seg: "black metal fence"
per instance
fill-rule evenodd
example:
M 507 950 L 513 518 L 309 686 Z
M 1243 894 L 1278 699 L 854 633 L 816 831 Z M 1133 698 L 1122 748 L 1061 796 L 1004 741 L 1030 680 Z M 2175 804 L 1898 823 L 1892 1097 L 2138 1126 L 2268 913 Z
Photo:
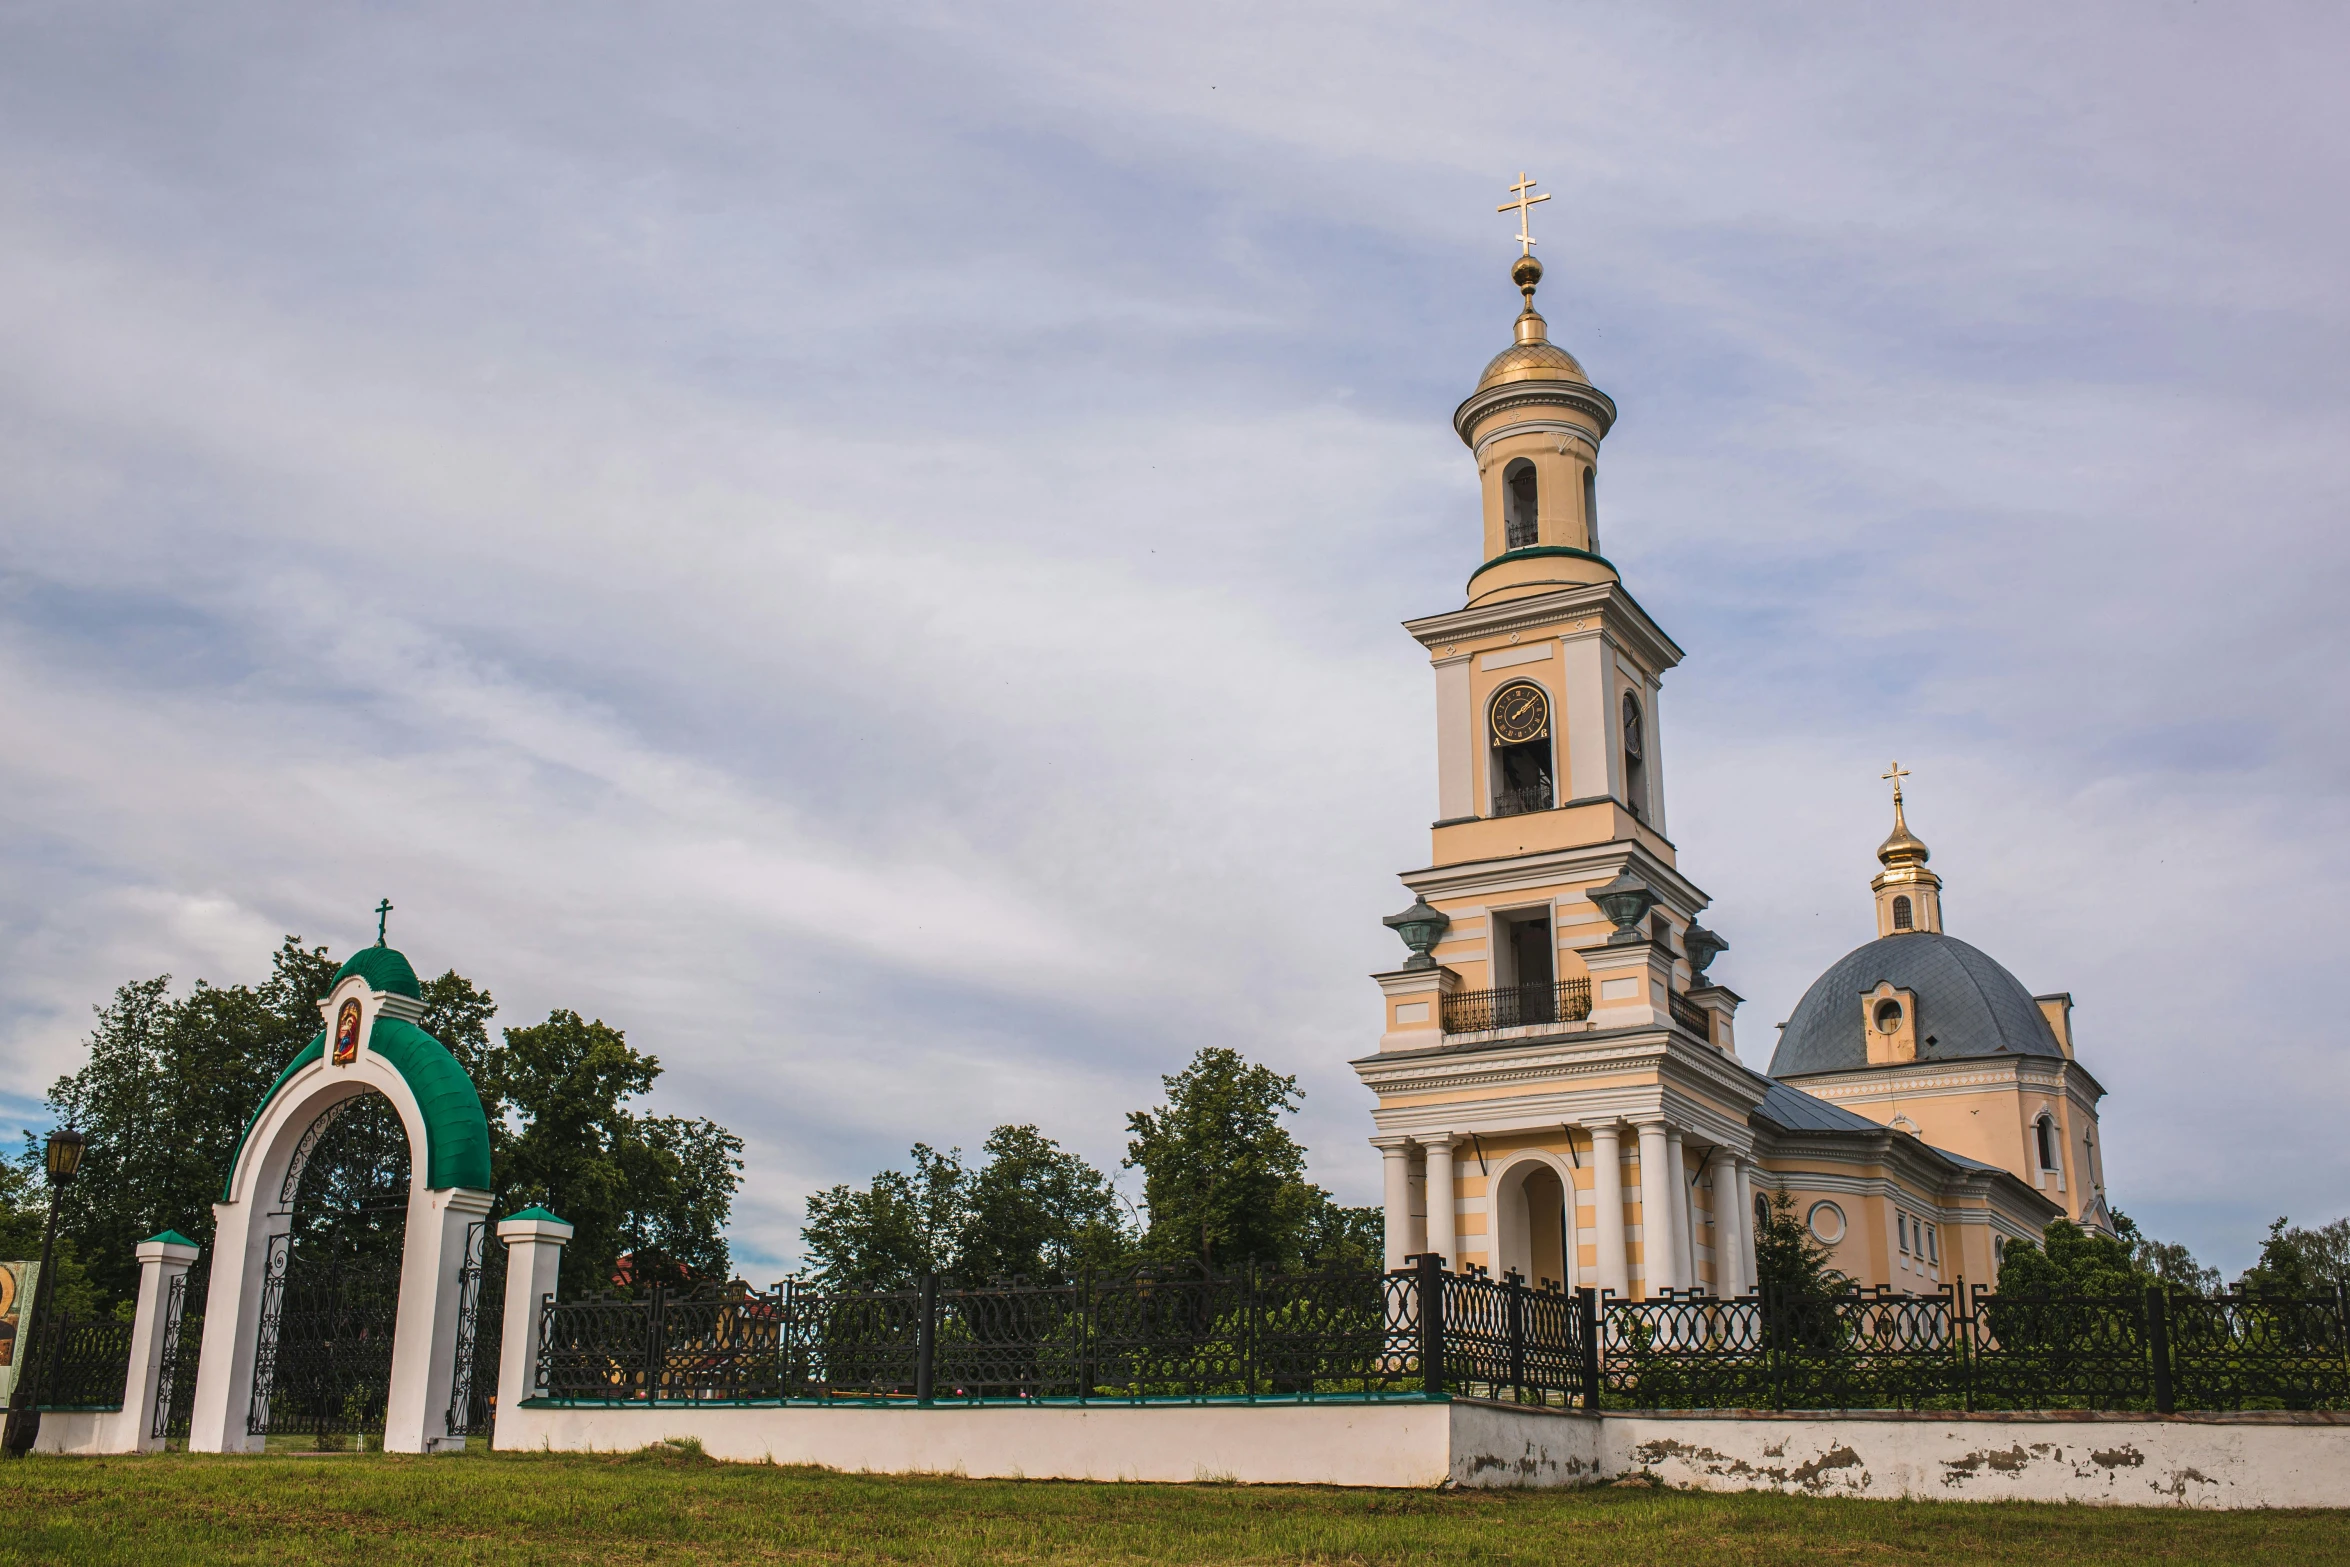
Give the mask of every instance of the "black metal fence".
M 466 1248 L 459 1275 L 459 1313 L 451 1397 L 446 1424 L 451 1435 L 489 1435 L 493 1428 L 502 1343 L 508 1247 L 496 1239 L 487 1220 L 468 1225 Z
M 1876 1290 L 1788 1301 L 1682 1293 L 1634 1302 L 1439 1269 L 1431 1256 L 1401 1271 L 1331 1270 L 1299 1274 L 1147 1271 L 1064 1286 L 1004 1284 L 961 1290 L 932 1277 L 916 1290 L 825 1290 L 804 1284 L 542 1304 L 537 1396 L 574 1403 L 1112 1401 L 1419 1396 L 1450 1393 L 1588 1409 L 2350 1409 L 2350 1304 L 2341 1293 L 2314 1299 L 2006 1296 L 1958 1285 L 1927 1296 Z
M 28 1373 L 38 1372 L 34 1390 L 39 1407 L 45 1410 L 119 1410 L 123 1404 L 132 1346 L 132 1323 L 108 1318 L 75 1318 L 62 1315 L 45 1321 L 25 1365 Z

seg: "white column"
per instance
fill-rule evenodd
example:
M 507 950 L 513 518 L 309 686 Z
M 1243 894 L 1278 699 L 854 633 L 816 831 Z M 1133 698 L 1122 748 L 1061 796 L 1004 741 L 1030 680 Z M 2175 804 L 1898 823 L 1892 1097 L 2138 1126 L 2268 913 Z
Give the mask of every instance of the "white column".
M 1733 1248 L 1733 1276 L 1736 1280 L 1735 1293 L 1750 1293 L 1756 1286 L 1753 1249 L 1755 1238 L 1752 1222 L 1752 1163 L 1741 1156 L 1735 1160 L 1729 1195 L 1731 1210 L 1737 1215 L 1735 1236 L 1724 1242 Z
M 1413 1252 L 1411 1231 L 1409 1147 L 1402 1138 L 1379 1144 L 1383 1162 L 1384 1234 L 1384 1260 L 1386 1268 L 1392 1271 L 1405 1265 L 1404 1259 Z
M 1697 1266 L 1698 1245 L 1694 1195 L 1682 1131 L 1677 1128 L 1667 1128 L 1667 1164 L 1673 1178 L 1674 1192 L 1673 1214 L 1677 1233 L 1676 1262 L 1682 1287 L 1693 1287 L 1700 1281 Z
M 1664 1288 L 1679 1288 L 1675 1258 L 1678 1247 L 1670 1214 L 1673 1206 L 1673 1180 L 1669 1172 L 1666 1128 L 1662 1120 L 1641 1123 L 1638 1127 L 1642 1212 L 1643 1298 L 1652 1298 Z
M 154 1422 L 167 1327 L 167 1311 L 172 1285 L 184 1276 L 201 1253 L 196 1246 L 174 1232 L 168 1231 L 139 1244 L 135 1251 L 141 1270 L 122 1409 L 115 1419 L 114 1435 L 105 1450 L 126 1453 L 161 1449 L 164 1440 L 149 1435 Z
M 1457 1139 L 1448 1134 L 1423 1140 L 1426 1157 L 1427 1249 L 1439 1255 L 1448 1270 L 1457 1266 L 1455 1167 L 1453 1152 Z
M 404 1241 L 397 1324 L 394 1333 L 382 1450 L 419 1453 L 462 1448 L 465 1439 L 449 1434 L 448 1413 L 453 1390 L 462 1280 L 469 1226 L 487 1220 L 492 1197 L 485 1191 L 454 1188 L 412 1191 Z
M 501 1351 L 496 1400 L 496 1427 L 505 1430 L 508 1415 L 535 1393 L 542 1304 L 555 1293 L 562 1250 L 576 1230 L 544 1208 L 532 1207 L 497 1224 L 496 1236 L 509 1247 Z M 525 1445 L 501 1443 L 493 1432 L 492 1447 Z
M 1612 1122 L 1590 1128 L 1595 1191 L 1596 1283 L 1601 1290 L 1612 1290 L 1620 1300 L 1629 1294 L 1619 1125 Z

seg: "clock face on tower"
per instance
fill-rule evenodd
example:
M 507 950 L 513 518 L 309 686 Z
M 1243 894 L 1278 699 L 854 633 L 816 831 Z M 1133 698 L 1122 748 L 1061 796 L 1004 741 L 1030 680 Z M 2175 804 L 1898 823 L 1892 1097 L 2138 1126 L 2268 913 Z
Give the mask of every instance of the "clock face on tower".
M 1532 683 L 1509 686 L 1495 698 L 1491 710 L 1491 722 L 1495 742 L 1505 745 L 1520 744 L 1542 738 L 1547 734 L 1549 714 L 1546 694 Z

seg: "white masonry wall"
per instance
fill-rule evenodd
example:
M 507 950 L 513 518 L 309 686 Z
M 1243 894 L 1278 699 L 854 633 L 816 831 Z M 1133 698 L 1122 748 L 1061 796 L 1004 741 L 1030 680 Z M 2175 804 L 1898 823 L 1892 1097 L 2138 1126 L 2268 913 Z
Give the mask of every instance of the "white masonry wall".
M 516 1408 L 499 1413 L 498 1448 L 627 1451 L 667 1438 L 696 1437 L 714 1458 L 882 1473 L 947 1473 L 986 1478 L 1305 1483 L 1396 1488 L 1574 1486 L 1645 1474 L 1667 1485 L 1708 1490 L 1955 1500 L 2007 1499 L 2211 1508 L 2350 1507 L 2350 1416 L 2266 1414 L 2225 1416 L 1999 1415 L 1586 1415 L 1463 1399 L 1446 1402 L 1138 1406 Z

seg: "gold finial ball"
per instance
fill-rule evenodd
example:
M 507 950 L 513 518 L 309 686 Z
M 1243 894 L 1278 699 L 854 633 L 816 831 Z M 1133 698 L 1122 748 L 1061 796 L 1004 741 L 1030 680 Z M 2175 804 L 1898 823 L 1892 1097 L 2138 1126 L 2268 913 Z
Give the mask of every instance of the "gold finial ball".
M 1513 281 L 1524 291 L 1530 293 L 1538 284 L 1543 274 L 1543 268 L 1539 260 L 1530 253 L 1522 256 L 1514 263 L 1511 274 Z

